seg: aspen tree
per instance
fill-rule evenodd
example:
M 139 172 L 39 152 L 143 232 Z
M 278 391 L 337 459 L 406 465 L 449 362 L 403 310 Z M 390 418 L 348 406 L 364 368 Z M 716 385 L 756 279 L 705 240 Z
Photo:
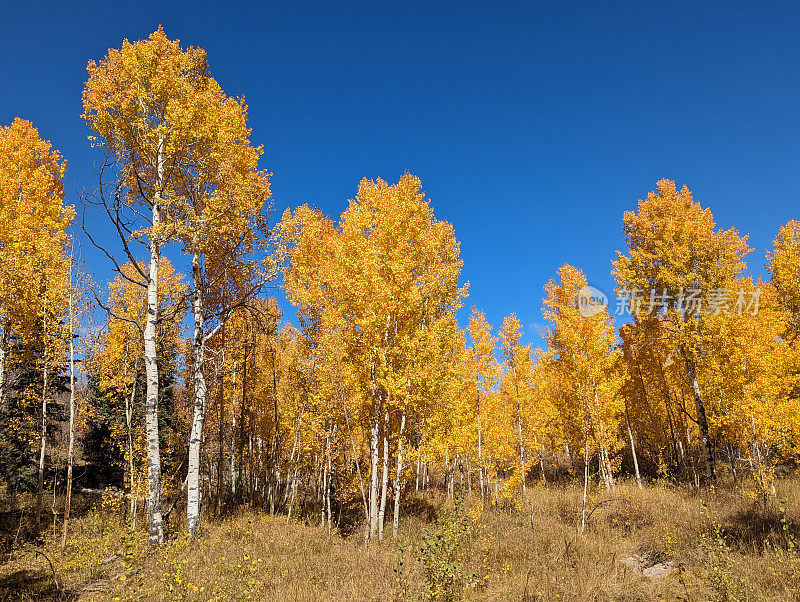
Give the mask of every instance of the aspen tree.
M 10 125 L 0 127 L 0 407 L 4 403 L 7 386 L 6 372 L 9 342 L 16 336 L 29 339 L 40 314 L 41 303 L 37 301 L 44 278 L 64 270 L 64 258 L 67 242 L 66 230 L 74 216 L 73 207 L 64 205 L 63 179 L 67 163 L 48 141 L 42 139 L 31 122 L 16 117 Z
M 504 380 L 506 386 L 501 386 L 506 396 L 513 399 L 513 410 L 516 415 L 519 459 L 519 471 L 521 478 L 523 495 L 526 491 L 526 479 L 527 465 L 524 432 L 528 430 L 523 428 L 523 406 L 525 402 L 527 373 L 530 368 L 530 348 L 518 343 L 522 334 L 519 320 L 514 313 L 504 318 L 499 332 L 500 346 L 506 371 Z
M 37 492 L 35 518 L 37 531 L 40 527 L 47 441 L 49 380 L 62 364 L 66 351 L 65 335 L 63 326 L 68 304 L 69 289 L 66 246 L 68 242 L 66 230 L 74 215 L 73 207 L 64 205 L 63 179 L 67 164 L 49 142 L 42 140 L 36 128 L 28 121 L 17 118 L 9 126 L 0 128 L 0 409 L 5 405 L 8 344 L 14 338 L 28 344 L 36 342 L 41 346 L 40 361 L 42 377 Z
M 543 313 L 550 325 L 546 335 L 550 359 L 559 376 L 561 391 L 559 404 L 567 429 L 579 437 L 577 443 L 583 448 L 584 464 L 584 496 L 582 513 L 581 532 L 585 526 L 590 456 L 596 453 L 601 472 L 605 478 L 607 488 L 612 485 L 612 473 L 608 451 L 613 452 L 618 444 L 619 420 L 622 410 L 618 392 L 621 380 L 617 367 L 616 335 L 607 308 L 586 304 L 586 299 L 580 298 L 586 286 L 586 278 L 580 270 L 565 264 L 558 271 L 558 280 L 552 279 L 546 284 Z
M 794 343 L 800 331 L 800 279 L 800 220 L 793 219 L 782 226 L 773 241 L 773 248 L 767 257 L 771 278 L 771 282 L 777 292 L 778 300 L 789 314 L 788 332 L 784 334 Z
M 773 465 L 768 456 L 779 457 L 789 449 L 785 442 L 793 441 L 800 410 L 792 399 L 793 367 L 797 365 L 797 353 L 783 334 L 790 330 L 792 315 L 780 304 L 780 293 L 769 283 L 743 278 L 737 281 L 736 288 L 749 295 L 757 293 L 759 297 L 758 311 L 733 311 L 714 313 L 706 318 L 707 329 L 706 346 L 709 352 L 703 359 L 703 385 L 718 400 L 713 417 L 721 442 L 731 446 L 748 459 L 759 496 L 775 496 Z M 771 454 L 770 450 L 781 450 L 780 454 Z
M 705 328 L 701 298 L 713 291 L 731 289 L 733 279 L 746 267 L 743 258 L 749 251 L 746 236 L 742 237 L 735 229 L 717 230 L 711 211 L 700 206 L 685 186 L 679 191 L 672 180 L 661 179 L 657 184 L 657 191 L 648 193 L 646 199 L 639 201 L 638 212 L 626 211 L 623 217 L 623 229 L 627 245 L 626 253 L 618 252 L 613 271 L 618 285 L 618 293 L 634 298 L 646 296 L 641 303 L 633 302 L 632 312 L 638 315 L 656 314 L 666 336 L 671 337 L 674 359 L 682 364 L 695 402 L 695 414 L 704 453 L 705 479 L 713 481 L 716 477 L 713 440 L 698 373 L 698 360 L 702 352 L 702 336 Z
M 407 421 L 413 411 L 414 367 L 411 353 L 427 329 L 438 320 L 445 319 L 457 309 L 466 291 L 457 285 L 461 266 L 458 245 L 450 224 L 436 220 L 416 177 L 406 173 L 394 186 L 382 180 L 362 180 L 356 196 L 342 214 L 338 225 L 306 206 L 285 215 L 281 225 L 288 256 L 287 291 L 290 299 L 299 308 L 302 319 L 318 319 L 321 335 L 335 330 L 349 351 L 347 364 L 368 386 L 359 392 L 358 416 L 369 428 L 369 468 L 366 537 L 381 539 L 389 491 L 389 469 L 392 464 L 402 477 L 402 454 L 392 454 L 393 449 L 403 449 L 391 444 L 407 434 L 399 435 L 404 413 Z
M 118 423 L 110 425 L 112 445 L 118 449 L 124 459 L 125 488 L 130 498 L 131 529 L 135 528 L 136 520 L 140 460 L 147 459 L 148 449 L 139 445 L 141 438 L 138 407 L 139 382 L 145 349 L 143 328 L 148 310 L 147 290 L 139 273 L 131 263 L 120 265 L 120 271 L 108 285 L 108 297 L 102 304 L 106 311 L 107 321 L 94 349 L 88 350 L 86 367 L 96 380 L 100 394 L 120 418 Z M 164 364 L 163 359 L 171 350 L 180 347 L 182 334 L 180 324 L 184 317 L 187 288 L 182 276 L 167 258 L 161 257 L 159 263 L 160 284 L 158 294 L 158 313 L 172 317 L 171 322 L 161 322 L 157 330 L 157 358 L 165 369 L 162 378 L 168 377 L 169 366 Z
M 491 327 L 487 321 L 483 312 L 473 307 L 469 321 L 468 331 L 472 343 L 471 347 L 472 355 L 471 378 L 475 385 L 477 448 L 477 462 L 478 478 L 482 503 L 486 504 L 486 494 L 488 486 L 484 450 L 485 446 L 484 433 L 486 426 L 486 401 L 490 393 L 494 391 L 496 380 L 499 375 L 499 368 L 494 357 L 496 342 L 496 338 L 491 335 Z
M 120 50 L 111 49 L 100 63 L 90 62 L 87 68 L 89 75 L 83 94 L 84 118 L 98 138 L 92 138 L 93 145 L 105 147 L 108 152 L 101 176 L 100 203 L 120 236 L 126 256 L 147 286 L 148 310 L 144 330 L 145 349 L 144 360 L 147 376 L 147 412 L 149 515 L 150 544 L 159 545 L 163 539 L 161 496 L 161 470 L 158 431 L 158 368 L 156 362 L 156 334 L 159 278 L 158 267 L 162 246 L 177 237 L 190 247 L 207 233 L 198 224 L 208 225 L 208 220 L 186 218 L 199 216 L 200 204 L 230 200 L 232 192 L 219 193 L 220 180 L 238 181 L 239 165 L 228 151 L 238 158 L 246 157 L 244 171 L 250 172 L 254 150 L 242 137 L 245 132 L 243 106 L 239 101 L 226 98 L 209 74 L 205 51 L 191 46 L 183 51 L 178 40 L 169 40 L 160 27 L 148 39 L 131 43 L 125 40 Z M 132 233 L 134 240 L 145 240 L 149 255 L 149 265 L 139 265 L 127 243 Z M 116 185 L 110 186 L 105 172 L 116 170 Z M 136 232 L 130 229 L 130 222 L 139 224 Z M 113 188 L 110 192 L 115 201 L 106 196 L 106 188 Z M 129 220 L 122 214 L 126 211 L 134 217 Z M 118 270 L 120 265 L 108 253 Z

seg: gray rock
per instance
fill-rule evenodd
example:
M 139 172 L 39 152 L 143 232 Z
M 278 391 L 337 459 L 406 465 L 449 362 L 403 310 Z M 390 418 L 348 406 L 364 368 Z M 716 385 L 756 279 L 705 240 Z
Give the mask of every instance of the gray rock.
M 651 564 L 646 557 L 638 555 L 634 555 L 620 559 L 620 562 L 635 572 L 640 574 L 648 578 L 660 578 L 672 574 L 678 570 L 677 564 L 673 561 L 668 561 Z
M 671 561 L 666 561 L 668 562 L 657 563 L 641 571 L 644 576 L 650 578 L 660 578 L 671 574 L 677 571 L 677 567 L 675 563 Z

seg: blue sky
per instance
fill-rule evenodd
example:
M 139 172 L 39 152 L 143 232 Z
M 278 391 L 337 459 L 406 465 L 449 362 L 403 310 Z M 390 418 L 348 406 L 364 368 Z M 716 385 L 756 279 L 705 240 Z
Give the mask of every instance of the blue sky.
M 6 5 L 0 47 L 0 123 L 7 124 L 17 115 L 32 120 L 68 159 L 68 201 L 77 202 L 76 191 L 96 183 L 86 127 L 79 116 L 86 64 L 127 39 L 143 39 L 161 23 L 169 36 L 207 49 L 213 73 L 227 93 L 247 96 L 254 141 L 265 146 L 263 166 L 271 169 L 276 213 L 306 201 L 338 216 L 363 176 L 396 180 L 406 169 L 420 176 L 439 218 L 452 221 L 461 244 L 465 279 L 471 281 L 471 302 L 485 309 L 492 324 L 514 310 L 529 330 L 541 321 L 542 285 L 564 261 L 582 267 L 593 285 L 611 292 L 610 262 L 623 244 L 620 216 L 664 176 L 688 185 L 704 205 L 710 205 L 720 225 L 751 234 L 750 264 L 756 274 L 763 274 L 764 253 L 780 225 L 798 214 L 798 160 L 800 156 L 800 5 L 793 2 L 637 2 L 413 3 L 167 3 L 93 2 L 77 5 L 17 2 Z M 108 264 L 85 248 L 85 259 L 99 281 L 109 274 Z M 107 226 L 98 216 L 89 216 L 99 230 Z

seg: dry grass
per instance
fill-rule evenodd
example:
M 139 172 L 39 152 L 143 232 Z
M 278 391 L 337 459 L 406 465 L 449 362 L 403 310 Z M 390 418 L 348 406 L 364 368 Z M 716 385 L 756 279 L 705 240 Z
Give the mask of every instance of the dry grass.
M 701 495 L 688 490 L 652 486 L 641 490 L 627 483 L 610 492 L 594 491 L 590 506 L 596 507 L 584 535 L 578 534 L 581 488 L 571 487 L 529 488 L 528 501 L 518 500 L 516 510 L 481 510 L 475 503 L 467 504 L 465 524 L 470 524 L 459 569 L 468 586 L 456 593 L 473 600 L 800 600 L 800 552 L 794 544 L 800 530 L 800 482 L 790 479 L 779 483 L 778 499 L 791 499 L 785 515 L 777 502 L 765 509 L 733 489 L 704 491 Z M 61 556 L 52 537 L 39 548 L 53 561 L 61 592 L 56 592 L 46 559 L 27 548 L 0 559 L 0 599 L 77 598 L 91 600 L 270 600 L 373 600 L 418 599 L 426 590 L 426 564 L 418 560 L 424 532 L 438 529 L 430 519 L 446 500 L 437 496 L 408 500 L 413 512 L 402 521 L 400 541 L 365 545 L 359 532 L 345 539 L 315 526 L 249 511 L 209 525 L 199 542 L 178 537 L 154 552 L 147 548 L 143 532 L 129 535 L 112 504 L 77 519 L 66 555 Z M 672 560 L 680 570 L 660 579 L 647 579 L 619 561 L 634 554 L 656 561 Z M 116 555 L 120 558 L 102 565 L 102 560 Z

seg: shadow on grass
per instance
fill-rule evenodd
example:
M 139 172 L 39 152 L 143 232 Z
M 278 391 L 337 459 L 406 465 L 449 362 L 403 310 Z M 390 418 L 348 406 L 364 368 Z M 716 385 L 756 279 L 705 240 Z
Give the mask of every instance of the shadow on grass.
M 338 523 L 339 533 L 345 538 L 355 535 L 362 535 L 364 527 L 364 508 L 360 499 L 354 498 L 339 507 L 339 516 Z M 401 500 L 401 516 L 415 516 L 427 523 L 432 523 L 436 521 L 440 505 L 419 495 L 411 495 Z M 387 528 L 391 529 L 391 508 L 387 508 Z
M 70 592 L 58 589 L 55 584 L 49 570 L 32 571 L 27 569 L 14 572 L 0 579 L 0 601 L 56 600 L 58 601 L 75 600 L 78 596 Z
M 422 496 L 416 495 L 407 498 L 404 502 L 402 508 L 403 514 L 416 516 L 428 523 L 436 522 L 438 513 L 439 507 L 430 500 Z
M 721 521 L 724 536 L 729 545 L 750 549 L 757 553 L 763 552 L 766 546 L 786 548 L 791 538 L 800 544 L 800 523 L 788 519 L 784 522 L 783 515 L 773 508 L 763 508 L 754 506 L 737 512 Z

